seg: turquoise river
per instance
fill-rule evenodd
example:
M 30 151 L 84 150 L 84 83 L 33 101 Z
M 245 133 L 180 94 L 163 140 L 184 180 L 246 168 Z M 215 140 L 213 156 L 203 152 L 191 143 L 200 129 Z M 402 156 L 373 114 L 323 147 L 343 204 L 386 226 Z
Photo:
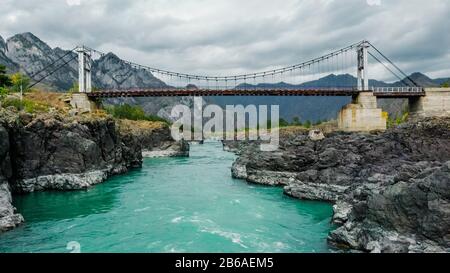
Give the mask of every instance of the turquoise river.
M 331 228 L 332 205 L 325 203 L 301 201 L 284 196 L 281 188 L 250 185 L 244 181 L 232 179 L 230 169 L 235 155 L 223 151 L 221 143 L 211 142 L 204 145 L 192 145 L 190 158 L 172 158 L 144 159 L 143 168 L 111 179 L 86 191 L 64 192 L 44 192 L 15 197 L 14 204 L 27 222 L 17 229 L 0 235 L 0 252 L 71 252 L 70 248 L 75 245 L 75 249 L 84 252 L 186 252 L 190 253 L 245 252 L 329 252 L 326 237 Z

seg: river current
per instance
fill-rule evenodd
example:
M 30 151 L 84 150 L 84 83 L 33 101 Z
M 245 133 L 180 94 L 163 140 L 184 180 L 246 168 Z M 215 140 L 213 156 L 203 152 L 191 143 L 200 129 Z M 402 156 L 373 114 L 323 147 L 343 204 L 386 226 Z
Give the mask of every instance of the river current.
M 142 168 L 111 179 L 86 191 L 64 192 L 43 192 L 14 197 L 14 204 L 26 220 L 25 224 L 14 230 L 0 235 L 0 252 L 159 252 L 217 253 L 226 252 L 240 253 L 245 252 L 329 252 L 325 237 L 332 228 L 331 224 L 332 208 L 330 204 L 297 200 L 283 195 L 281 188 L 252 185 L 240 180 L 232 179 L 230 169 L 235 155 L 224 151 L 220 142 L 209 142 L 204 145 L 192 145 L 190 158 L 169 158 L 145 159 Z

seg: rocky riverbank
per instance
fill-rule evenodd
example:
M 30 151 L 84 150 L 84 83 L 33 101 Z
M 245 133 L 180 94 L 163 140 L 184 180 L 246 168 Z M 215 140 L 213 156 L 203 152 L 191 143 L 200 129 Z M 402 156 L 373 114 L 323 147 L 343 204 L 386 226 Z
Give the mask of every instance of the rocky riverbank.
M 170 129 L 168 126 L 163 126 L 155 129 L 153 123 L 147 123 L 139 121 L 121 120 L 118 124 L 123 138 L 131 137 L 140 143 L 142 150 L 142 156 L 147 158 L 158 157 L 189 157 L 189 143 L 186 141 L 182 141 L 176 142 L 172 139 Z
M 50 113 L 34 115 L 0 108 L 0 232 L 13 228 L 23 221 L 23 217 L 15 211 L 11 204 L 12 198 L 11 193 L 25 193 L 48 190 L 81 190 L 102 182 L 112 175 L 120 174 L 141 166 L 143 155 L 148 151 L 161 151 L 171 155 L 188 156 L 189 148 L 186 144 L 174 142 L 171 138 L 168 126 L 162 123 L 148 122 L 137 122 L 122 120 L 116 120 L 104 114 L 90 115 L 85 115 L 73 117 L 56 113 Z
M 278 152 L 260 152 L 258 143 L 225 143 L 226 149 L 237 152 L 239 156 L 232 168 L 233 176 L 254 183 L 283 186 L 285 194 L 301 199 L 326 201 L 335 203 L 333 222 L 340 226 L 329 235 L 329 243 L 340 249 L 350 249 L 368 252 L 450 252 L 450 118 L 432 118 L 412 121 L 382 133 L 356 134 L 335 132 L 326 134 L 324 139 L 313 138 L 304 131 L 281 135 L 281 146 Z

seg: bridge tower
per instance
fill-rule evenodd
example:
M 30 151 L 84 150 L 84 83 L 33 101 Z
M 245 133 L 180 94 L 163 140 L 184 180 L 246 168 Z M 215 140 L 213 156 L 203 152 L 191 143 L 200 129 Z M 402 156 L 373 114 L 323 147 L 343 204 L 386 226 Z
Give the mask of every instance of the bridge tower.
M 79 75 L 79 92 L 82 93 L 88 93 L 92 92 L 91 70 L 92 62 L 91 55 L 91 51 L 86 48 L 87 47 L 81 46 L 76 49 L 77 54 L 78 53 Z
M 73 93 L 70 102 L 75 111 L 74 113 L 80 113 L 91 112 L 99 108 L 99 106 L 97 102 L 90 100 L 87 94 L 92 92 L 91 70 L 92 64 L 92 54 L 90 50 L 83 46 L 75 48 L 78 55 L 79 73 L 79 93 Z
M 344 131 L 354 132 L 378 130 L 386 130 L 387 124 L 387 116 L 383 113 L 382 109 L 377 106 L 377 97 L 370 91 L 368 69 L 368 49 L 371 44 L 367 41 L 363 41 L 357 48 L 357 88 L 360 94 L 353 96 L 352 102 L 341 109 L 338 116 L 338 128 Z
M 357 64 L 357 87 L 359 91 L 365 91 L 369 90 L 369 86 L 368 65 L 368 48 L 370 47 L 368 41 L 364 41 L 358 46 L 357 51 L 357 59 L 358 57 Z

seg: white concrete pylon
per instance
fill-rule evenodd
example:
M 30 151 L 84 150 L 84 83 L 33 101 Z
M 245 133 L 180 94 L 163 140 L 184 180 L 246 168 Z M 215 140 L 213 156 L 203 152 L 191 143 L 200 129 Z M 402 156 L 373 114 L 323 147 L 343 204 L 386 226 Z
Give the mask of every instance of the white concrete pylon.
M 367 91 L 370 89 L 369 86 L 368 62 L 368 49 L 370 46 L 368 42 L 364 41 L 358 46 L 357 51 L 357 59 L 358 57 L 357 63 L 358 67 L 357 68 L 357 86 L 359 91 Z
M 77 47 L 76 52 L 78 53 L 79 75 L 79 92 L 82 93 L 88 93 L 92 92 L 91 68 L 92 63 L 91 58 L 91 54 L 90 50 L 89 50 L 83 46 L 79 46 L 81 47 Z

